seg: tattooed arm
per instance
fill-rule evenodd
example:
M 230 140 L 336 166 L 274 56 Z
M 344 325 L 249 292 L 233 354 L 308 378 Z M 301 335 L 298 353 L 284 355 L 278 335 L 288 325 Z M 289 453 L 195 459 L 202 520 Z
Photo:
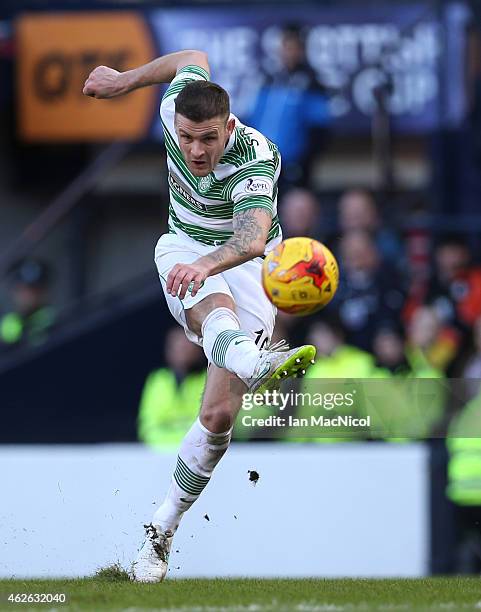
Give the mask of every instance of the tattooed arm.
M 192 264 L 177 264 L 171 271 L 167 280 L 167 291 L 172 295 L 177 295 L 180 286 L 179 298 L 183 299 L 190 284 L 193 283 L 192 293 L 193 297 L 207 277 L 217 274 L 241 264 L 256 257 L 263 255 L 272 220 L 271 212 L 263 208 L 249 208 L 233 216 L 234 235 L 221 246 L 209 254 L 200 258 Z
M 265 208 L 250 208 L 235 215 L 233 219 L 234 235 L 223 245 L 208 255 L 200 259 L 199 261 L 205 260 L 210 263 L 211 269 L 210 275 L 216 274 L 245 262 L 256 257 L 263 255 L 269 230 L 271 226 L 272 216 Z

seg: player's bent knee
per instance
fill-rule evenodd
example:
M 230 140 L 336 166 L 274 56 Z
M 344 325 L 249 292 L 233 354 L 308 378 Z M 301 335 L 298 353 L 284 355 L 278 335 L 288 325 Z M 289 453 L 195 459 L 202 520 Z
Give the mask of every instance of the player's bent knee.
M 207 296 L 191 308 L 186 311 L 186 316 L 200 315 L 204 318 L 211 312 L 216 309 L 222 307 L 232 309 L 235 313 L 235 304 L 231 296 L 223 293 L 214 293 Z
M 231 309 L 235 311 L 235 304 L 233 299 L 230 295 L 223 293 L 213 293 L 200 302 L 199 304 L 205 303 L 209 310 L 210 311 L 216 308 L 222 307 L 226 307 Z
M 214 293 L 209 295 L 189 309 L 185 311 L 185 313 L 187 324 L 190 330 L 200 336 L 203 322 L 210 312 L 218 308 L 227 308 L 235 312 L 236 311 L 234 302 L 231 296 L 223 293 Z
M 231 407 L 227 401 L 219 404 L 203 406 L 201 410 L 200 417 L 201 422 L 207 429 L 213 433 L 221 433 L 230 429 L 234 422 L 237 411 Z

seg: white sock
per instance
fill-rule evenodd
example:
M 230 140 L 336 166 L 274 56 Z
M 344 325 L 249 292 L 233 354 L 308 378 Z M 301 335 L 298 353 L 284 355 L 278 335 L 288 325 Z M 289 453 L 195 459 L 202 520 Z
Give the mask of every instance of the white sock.
M 177 465 L 173 475 L 170 487 L 163 503 L 154 514 L 153 523 L 160 526 L 163 531 L 169 530 L 175 532 L 183 515 L 198 498 L 208 482 L 214 469 L 226 451 L 230 442 L 232 430 L 222 433 L 213 433 L 207 430 L 197 418 L 182 442 L 177 459 Z
M 240 322 L 236 314 L 228 308 L 222 307 L 214 310 L 207 316 L 202 325 L 203 348 L 208 360 L 219 367 L 227 369 L 242 378 L 249 378 L 253 376 L 259 355 L 259 349 L 251 338 L 240 329 Z

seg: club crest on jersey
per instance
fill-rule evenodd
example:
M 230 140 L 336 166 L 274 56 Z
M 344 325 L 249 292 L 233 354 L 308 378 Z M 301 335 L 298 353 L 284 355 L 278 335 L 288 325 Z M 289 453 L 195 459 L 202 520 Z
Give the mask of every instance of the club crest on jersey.
M 251 178 L 246 181 L 245 190 L 246 192 L 260 194 L 270 194 L 271 190 L 271 186 L 269 182 L 265 180 L 261 179 L 253 179 Z
M 210 173 L 209 175 L 202 177 L 199 178 L 198 183 L 198 187 L 199 191 L 203 193 L 207 192 L 210 188 L 212 183 L 212 176 Z

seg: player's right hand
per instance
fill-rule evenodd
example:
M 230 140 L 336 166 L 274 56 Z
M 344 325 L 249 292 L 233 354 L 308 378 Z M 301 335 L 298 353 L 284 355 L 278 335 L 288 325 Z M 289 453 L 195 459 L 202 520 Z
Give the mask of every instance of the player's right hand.
M 167 280 L 167 292 L 174 297 L 178 297 L 183 300 L 188 290 L 193 298 L 202 286 L 209 275 L 209 270 L 206 266 L 199 262 L 201 258 L 191 264 L 176 264 L 169 273 Z
M 83 93 L 85 95 L 99 99 L 112 98 L 126 93 L 122 77 L 122 73 L 106 66 L 99 66 L 90 73 L 84 84 Z

